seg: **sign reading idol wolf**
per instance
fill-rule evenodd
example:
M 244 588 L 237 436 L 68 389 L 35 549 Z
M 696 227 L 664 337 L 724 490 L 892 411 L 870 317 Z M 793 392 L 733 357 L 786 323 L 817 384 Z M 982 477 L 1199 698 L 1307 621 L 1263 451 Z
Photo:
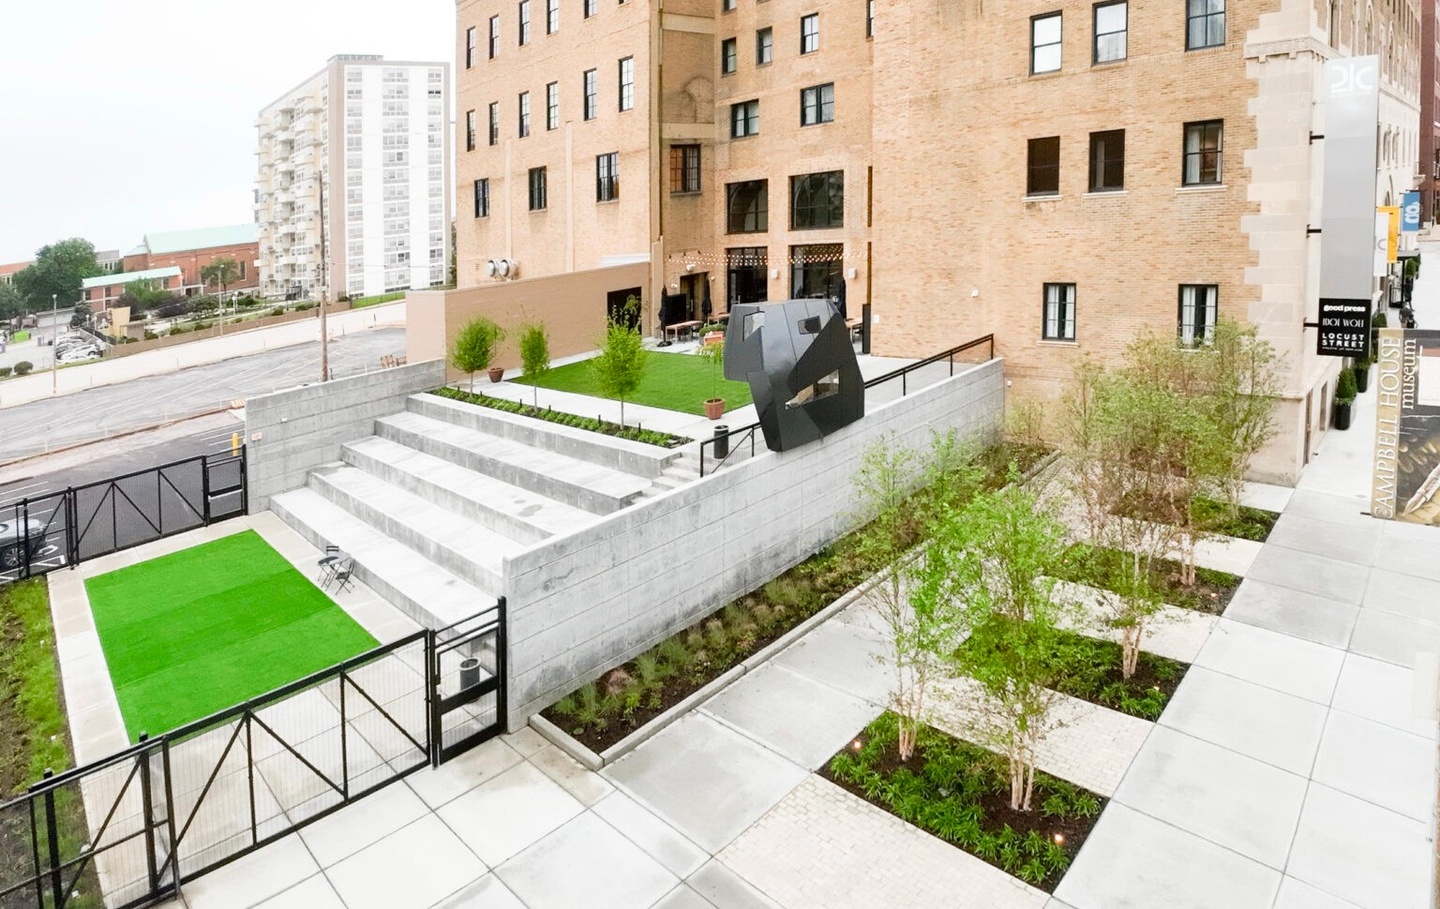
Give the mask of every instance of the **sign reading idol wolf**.
M 1378 331 L 1377 358 L 1377 426 L 1371 512 L 1374 517 L 1440 526 L 1440 331 L 1388 329 Z
M 724 373 L 727 379 L 748 381 L 768 449 L 783 452 L 820 438 L 864 416 L 864 385 L 847 326 L 836 310 L 824 299 L 761 304 L 732 305 L 725 340 Z

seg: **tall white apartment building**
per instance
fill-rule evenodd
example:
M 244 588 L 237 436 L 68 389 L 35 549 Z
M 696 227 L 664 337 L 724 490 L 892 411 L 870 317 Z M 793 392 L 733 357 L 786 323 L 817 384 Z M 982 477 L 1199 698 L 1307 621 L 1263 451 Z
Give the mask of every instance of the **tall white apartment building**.
M 377 55 L 336 55 L 319 71 L 260 112 L 256 125 L 259 135 L 255 211 L 260 230 L 259 266 L 262 292 L 273 297 L 320 298 L 356 297 L 445 285 L 449 274 L 450 174 L 449 64 L 441 62 L 390 62 Z

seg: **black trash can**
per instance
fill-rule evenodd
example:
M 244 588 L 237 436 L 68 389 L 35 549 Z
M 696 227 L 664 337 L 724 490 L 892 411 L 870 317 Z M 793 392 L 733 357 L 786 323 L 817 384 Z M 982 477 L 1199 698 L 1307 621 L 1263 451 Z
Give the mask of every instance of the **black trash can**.
M 727 457 L 730 449 L 729 432 L 727 424 L 717 424 L 714 428 L 714 435 L 713 452 L 717 461 Z
M 480 660 L 472 657 L 462 661 L 460 665 L 460 686 L 462 690 L 478 685 L 480 681 Z

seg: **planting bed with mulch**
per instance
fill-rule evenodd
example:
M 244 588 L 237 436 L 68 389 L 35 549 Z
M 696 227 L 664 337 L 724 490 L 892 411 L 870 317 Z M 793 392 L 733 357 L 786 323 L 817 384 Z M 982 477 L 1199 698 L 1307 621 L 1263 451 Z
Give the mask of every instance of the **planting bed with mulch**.
M 1227 572 L 1197 567 L 1195 585 L 1185 585 L 1180 581 L 1182 565 L 1169 559 L 1154 561 L 1151 581 L 1160 592 L 1164 603 L 1181 608 L 1217 615 L 1222 613 L 1242 581 L 1241 577 Z M 1102 589 L 1114 590 L 1110 579 L 1122 575 L 1132 557 L 1129 552 L 1078 542 L 1070 548 L 1062 562 L 1052 567 L 1050 573 L 1053 577 Z
M 1237 538 L 1264 543 L 1280 516 L 1279 513 L 1243 505 L 1237 507 L 1233 515 L 1225 502 L 1203 497 L 1195 500 L 1192 507 L 1194 523 L 1205 533 Z M 1127 509 L 1129 518 L 1146 518 L 1145 514 L 1137 514 L 1138 509 Z
M 1189 668 L 1188 664 L 1144 651 L 1140 653 L 1135 674 L 1128 680 L 1123 678 L 1121 668 L 1121 648 L 1119 644 L 1059 630 L 1057 637 L 1064 654 L 1065 667 L 1062 679 L 1053 687 L 1064 694 L 1143 719 L 1154 721 L 1158 718 Z
M 688 438 L 654 430 L 649 430 L 636 426 L 623 425 L 593 417 L 587 417 L 546 408 L 540 408 L 521 402 L 488 396 L 447 386 L 429 392 L 437 396 L 546 421 L 665 448 L 674 448 L 692 441 Z
M 860 732 L 850 746 L 840 751 L 819 771 L 822 776 L 868 802 L 1047 892 L 1052 893 L 1097 821 L 1106 798 L 1036 770 L 1031 811 L 1011 809 L 1008 766 L 1002 757 L 927 726 L 920 729 L 916 751 L 907 762 L 899 760 L 897 717 L 888 711 Z
M 604 673 L 596 682 L 582 686 L 542 712 L 542 716 L 598 754 L 757 652 L 873 575 L 881 567 L 854 550 L 851 534 L 754 591 L 695 623 L 636 659 Z M 1012 474 L 1025 475 L 1049 453 L 1040 447 L 1004 444 L 987 449 L 978 459 L 985 471 L 984 487 L 1002 487 Z M 923 529 L 918 519 L 910 529 L 912 545 L 918 543 Z

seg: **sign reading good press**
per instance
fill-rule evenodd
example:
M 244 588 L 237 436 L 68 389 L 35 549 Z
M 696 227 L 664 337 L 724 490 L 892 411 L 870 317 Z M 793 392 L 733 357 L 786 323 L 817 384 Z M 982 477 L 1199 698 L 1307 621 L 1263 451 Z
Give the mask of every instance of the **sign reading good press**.
M 1317 354 L 1323 356 L 1364 357 L 1368 349 L 1368 339 L 1370 320 L 1370 299 L 1341 299 L 1321 297 L 1319 301 L 1319 328 L 1317 342 Z

